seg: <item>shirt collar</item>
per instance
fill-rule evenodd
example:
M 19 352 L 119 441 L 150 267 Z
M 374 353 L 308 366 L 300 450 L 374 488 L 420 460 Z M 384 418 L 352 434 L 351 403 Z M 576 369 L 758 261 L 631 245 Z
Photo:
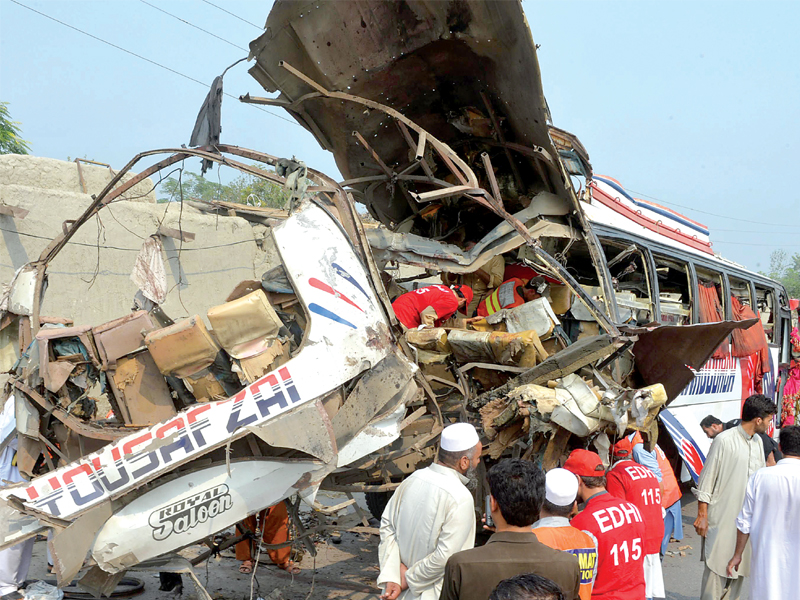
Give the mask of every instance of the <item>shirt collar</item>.
M 591 501 L 600 496 L 608 493 L 606 489 L 602 491 L 597 493 L 587 499 L 585 503 L 587 504 Z
M 540 519 L 533 524 L 531 528 L 550 527 L 562 527 L 569 526 L 570 523 L 568 518 L 559 516 L 551 516 L 549 517 L 545 517 Z
M 753 439 L 754 435 L 748 435 L 740 423 L 736 428 L 739 433 L 745 438 L 745 440 L 749 441 Z
M 442 475 L 449 476 L 457 476 L 461 483 L 466 486 L 469 482 L 469 478 L 463 475 L 454 469 L 450 467 L 436 463 L 432 463 L 428 468 L 437 473 Z
M 530 543 L 534 541 L 538 542 L 538 539 L 533 532 L 520 532 L 504 531 L 502 532 L 495 532 L 486 543 L 500 542 L 503 543 Z

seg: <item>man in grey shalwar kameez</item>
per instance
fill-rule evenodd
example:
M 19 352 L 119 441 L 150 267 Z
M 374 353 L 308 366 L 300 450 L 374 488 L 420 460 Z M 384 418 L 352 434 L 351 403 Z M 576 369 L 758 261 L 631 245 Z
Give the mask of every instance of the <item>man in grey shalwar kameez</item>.
M 744 577 L 749 575 L 750 551 L 749 545 L 745 550 L 742 561 L 735 578 L 727 578 L 727 565 L 736 547 L 736 518 L 742 506 L 749 477 L 765 465 L 762 441 L 756 433 L 766 432 L 772 417 L 776 412 L 775 404 L 765 396 L 758 394 L 748 398 L 743 405 L 741 424 L 720 434 L 715 437 L 694 492 L 698 500 L 698 516 L 694 524 L 697 534 L 705 538 L 703 559 L 705 563 L 700 600 L 719 600 L 727 589 L 725 600 L 739 600 Z

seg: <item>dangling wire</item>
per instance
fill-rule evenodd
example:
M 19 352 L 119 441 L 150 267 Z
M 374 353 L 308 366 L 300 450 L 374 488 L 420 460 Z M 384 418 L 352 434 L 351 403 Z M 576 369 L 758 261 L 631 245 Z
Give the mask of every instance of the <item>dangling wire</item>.
M 261 548 L 261 532 L 266 520 L 267 516 L 265 512 L 257 515 L 256 522 L 257 525 L 253 541 L 257 546 L 256 554 L 251 575 L 250 590 L 250 600 L 253 600 L 255 577 L 260 558 Z

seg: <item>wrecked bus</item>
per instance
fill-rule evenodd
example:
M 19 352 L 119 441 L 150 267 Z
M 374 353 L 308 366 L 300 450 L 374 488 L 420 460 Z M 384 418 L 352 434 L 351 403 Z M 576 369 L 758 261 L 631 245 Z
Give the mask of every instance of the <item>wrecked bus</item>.
M 670 325 L 659 323 L 661 295 L 655 296 L 653 313 L 625 322 L 620 317 L 622 287 L 571 178 L 582 169 L 586 190 L 593 179 L 587 153 L 573 136 L 550 127 L 532 41 L 520 5 L 510 2 L 320 2 L 303 15 L 299 3 L 276 2 L 264 35 L 251 44 L 254 78 L 278 98 L 242 97 L 243 101 L 282 106 L 333 153 L 346 180 L 341 184 L 299 162 L 225 144 L 139 154 L 34 261 L 17 272 L 4 299 L 4 325 L 19 328 L 21 356 L 6 387 L 16 406 L 19 469 L 30 481 L 0 490 L 0 545 L 7 546 L 50 529 L 58 582 L 72 581 L 90 558 L 81 585 L 106 594 L 126 571 L 206 539 L 267 506 L 288 498 L 300 539 L 309 540 L 296 514 L 300 497 L 312 505 L 317 489 L 383 494 L 395 488 L 406 474 L 432 460 L 437 436 L 447 422 L 470 420 L 482 429 L 488 457 L 521 456 L 553 467 L 571 447 L 592 445 L 602 453 L 625 431 L 640 430 L 653 443 L 658 438 L 658 413 L 680 393 L 730 332 L 753 326 L 753 319 Z M 137 182 L 195 156 L 284 186 L 291 195 L 290 215 L 270 230 L 281 266 L 235 288 L 223 301 L 209 303 L 207 312 L 174 323 L 156 302 L 141 301 L 134 312 L 103 324 L 71 326 L 40 314 L 49 264 L 83 226 Z M 549 278 L 550 298 L 498 313 L 479 330 L 457 321 L 437 330 L 403 332 L 394 316 L 382 273 L 398 263 L 446 274 L 469 272 L 499 254 Z M 355 205 L 361 202 L 383 226 L 365 229 Z M 158 154 L 167 155 L 123 183 L 122 176 Z M 101 399 L 113 408 L 109 417 L 96 411 Z M 521 80 L 530 86 L 523 99 L 516 88 Z
M 530 261 L 542 275 L 551 275 L 550 301 L 556 300 L 557 334 L 545 342 L 549 351 L 588 335 L 616 332 L 615 325 L 631 328 L 660 324 L 676 326 L 759 317 L 763 323 L 748 334 L 760 339 L 747 345 L 735 337 L 708 357 L 698 347 L 675 348 L 674 358 L 698 372 L 693 385 L 687 369 L 652 371 L 646 381 L 663 383 L 671 401 L 666 417 L 678 452 L 686 441 L 702 456 L 709 444 L 698 423 L 709 412 L 723 419 L 738 417 L 742 400 L 755 391 L 764 391 L 781 406 L 779 366 L 789 361 L 789 318 L 787 293 L 782 285 L 713 254 L 706 227 L 655 203 L 633 198 L 615 179 L 595 175 L 586 150 L 575 136 L 553 125 L 542 87 L 535 45 L 520 2 L 458 0 L 453 2 L 419 1 L 401 2 L 274 3 L 262 35 L 251 43 L 252 75 L 274 98 L 243 97 L 242 101 L 282 107 L 334 155 L 345 180 L 343 184 L 386 228 L 367 232 L 379 266 L 411 265 L 437 272 L 460 273 L 475 271 L 499 253 L 509 262 Z M 476 185 L 426 142 L 433 135 L 467 163 L 489 196 L 478 197 L 467 188 Z M 415 133 L 388 112 L 345 100 L 351 94 L 390 107 L 425 128 Z M 518 228 L 515 235 L 500 237 L 493 228 L 507 212 L 526 226 L 535 244 Z M 618 382 L 631 372 L 630 362 L 619 361 Z M 601 313 L 585 308 L 581 292 L 594 299 Z M 554 261 L 535 256 L 534 245 L 545 251 Z M 425 354 L 428 363 L 442 363 L 442 358 Z M 481 368 L 473 368 L 471 381 L 481 376 Z M 656 350 L 664 355 L 674 351 L 661 345 Z M 454 375 L 463 392 L 467 385 Z M 674 445 L 662 436 L 665 448 Z

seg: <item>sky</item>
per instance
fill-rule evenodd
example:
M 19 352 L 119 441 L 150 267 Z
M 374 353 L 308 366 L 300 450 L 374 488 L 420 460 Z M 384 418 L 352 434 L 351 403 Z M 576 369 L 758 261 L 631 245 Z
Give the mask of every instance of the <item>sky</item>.
M 800 192 L 794 180 L 800 155 L 800 38 L 795 30 L 800 18 L 800 2 L 644 0 L 619 2 L 556 0 L 522 2 L 539 52 L 543 86 L 555 125 L 575 133 L 588 150 L 595 172 L 616 178 L 635 195 L 660 202 L 710 227 L 715 251 L 754 270 L 768 270 L 771 251 L 778 249 L 800 254 Z M 0 0 L 0 100 L 10 103 L 9 110 L 35 155 L 62 159 L 84 157 L 122 168 L 139 151 L 188 144 L 195 118 L 213 78 L 246 54 L 249 42 L 258 37 L 271 7 L 271 1 L 199 0 L 104 0 L 82 1 Z M 223 101 L 221 141 L 284 156 L 297 156 L 312 167 L 339 178 L 332 155 L 321 149 L 313 137 L 278 108 L 260 109 L 227 96 Z M 225 75 L 226 93 L 266 95 L 241 62 Z

